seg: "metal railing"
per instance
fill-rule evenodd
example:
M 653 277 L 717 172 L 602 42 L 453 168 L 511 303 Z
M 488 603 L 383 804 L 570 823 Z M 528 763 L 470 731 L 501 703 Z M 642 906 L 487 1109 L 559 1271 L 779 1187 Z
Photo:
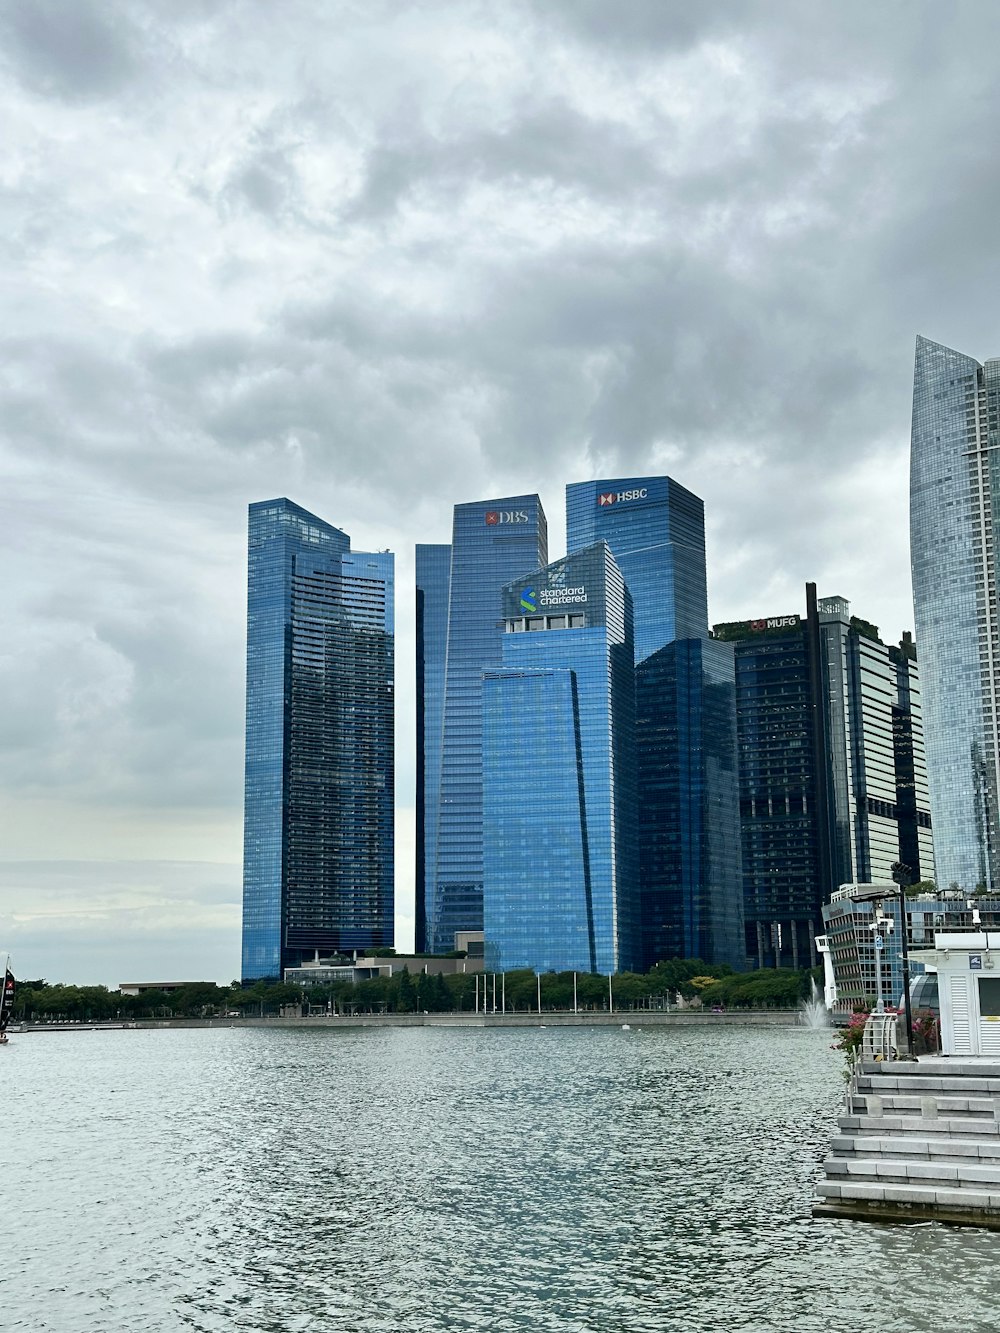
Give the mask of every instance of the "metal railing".
M 891 1061 L 898 1059 L 897 1030 L 897 1014 L 888 1012 L 873 1012 L 867 1019 L 862 1040 L 861 1053 L 861 1063 Z

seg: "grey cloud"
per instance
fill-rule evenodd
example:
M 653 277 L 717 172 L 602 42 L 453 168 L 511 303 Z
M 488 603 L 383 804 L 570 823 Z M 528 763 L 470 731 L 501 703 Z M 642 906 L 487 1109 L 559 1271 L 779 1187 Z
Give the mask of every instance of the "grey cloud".
M 546 26 L 563 27 L 566 32 L 583 41 L 595 44 L 607 52 L 619 50 L 660 54 L 664 51 L 682 51 L 741 18 L 745 22 L 752 19 L 756 6 L 746 0 L 720 0 L 710 5 L 694 5 L 681 0 L 631 0 L 626 4 L 609 4 L 604 0 L 568 0 L 553 5 L 546 0 L 533 0 L 531 7 L 539 22 Z
M 0 11 L 0 36 L 8 47 L 11 66 L 31 91 L 72 101 L 86 101 L 111 97 L 134 77 L 139 67 L 134 29 L 128 13 L 115 5 L 100 5 L 91 0 L 74 0 L 68 4 L 55 0 L 13 0 Z
M 284 211 L 297 183 L 297 178 L 293 167 L 286 156 L 278 151 L 273 150 L 259 154 L 241 167 L 234 175 L 230 183 L 230 191 L 234 194 L 240 196 L 253 208 L 263 214 L 277 217 Z
M 651 149 L 619 126 L 588 118 L 564 102 L 554 101 L 544 105 L 523 107 L 510 125 L 501 130 L 468 132 L 459 123 L 447 139 L 434 138 L 426 129 L 411 126 L 403 140 L 380 143 L 370 152 L 364 185 L 343 215 L 350 222 L 375 219 L 393 211 L 416 188 L 449 194 L 464 193 L 475 181 L 506 182 L 513 188 L 526 181 L 545 181 L 599 197 L 619 197 L 657 174 Z

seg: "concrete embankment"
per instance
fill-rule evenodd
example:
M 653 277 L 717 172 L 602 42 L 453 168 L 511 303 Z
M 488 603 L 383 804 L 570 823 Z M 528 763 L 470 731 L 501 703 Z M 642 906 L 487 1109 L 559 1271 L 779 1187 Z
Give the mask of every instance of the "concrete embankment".
M 443 1013 L 337 1016 L 317 1015 L 308 1017 L 276 1016 L 208 1019 L 161 1019 L 130 1022 L 51 1024 L 26 1024 L 22 1030 L 29 1032 L 96 1030 L 130 1028 L 142 1029 L 255 1027 L 260 1028 L 317 1028 L 460 1027 L 464 1028 L 621 1027 L 626 1024 L 633 1028 L 715 1026 L 799 1026 L 798 1011 L 783 1010 L 710 1012 L 694 1010 L 678 1011 L 595 1012 L 509 1013 L 505 1014 Z
M 1000 1061 L 981 1059 L 920 1057 L 919 1061 L 867 1064 L 859 1070 L 850 1088 L 846 1113 L 839 1118 L 839 1134 L 834 1137 L 813 1211 L 820 1215 L 879 1221 L 933 1221 L 1000 1229 Z

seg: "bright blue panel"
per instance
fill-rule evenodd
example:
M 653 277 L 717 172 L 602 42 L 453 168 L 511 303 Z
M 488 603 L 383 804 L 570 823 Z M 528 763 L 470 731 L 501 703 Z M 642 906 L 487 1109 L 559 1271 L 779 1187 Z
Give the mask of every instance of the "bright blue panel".
M 487 955 L 499 965 L 615 972 L 637 966 L 639 925 L 631 599 L 606 544 L 600 543 L 510 584 L 504 593 L 507 632 L 503 640 L 503 669 L 488 672 L 486 844 Z M 526 813 L 544 832 L 536 839 L 508 836 L 513 823 L 526 830 Z M 580 903 L 587 903 L 587 949 L 583 952 Z M 544 615 L 517 613 L 523 604 L 549 607 Z M 568 625 L 569 609 L 580 624 Z

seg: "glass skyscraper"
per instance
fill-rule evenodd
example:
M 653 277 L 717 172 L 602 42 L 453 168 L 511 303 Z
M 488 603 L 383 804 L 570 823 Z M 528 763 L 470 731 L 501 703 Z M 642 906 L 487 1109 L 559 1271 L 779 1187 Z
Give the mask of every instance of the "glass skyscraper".
M 608 546 L 601 541 L 514 582 L 504 589 L 502 667 L 485 672 L 483 714 L 484 832 L 484 921 L 488 969 L 576 970 L 606 974 L 636 967 L 639 961 L 639 910 L 636 856 L 633 649 L 631 598 Z
M 817 599 L 815 585 L 808 584 L 806 618 L 788 615 L 715 626 L 716 638 L 735 642 L 736 699 L 747 960 L 760 966 L 803 966 L 815 962 L 815 935 L 821 931 L 822 906 L 842 883 L 890 882 L 892 864 L 903 859 L 919 877 L 931 878 L 934 868 L 921 723 L 919 678 L 912 642 L 906 638 L 900 648 L 882 644 L 876 627 L 850 613 L 849 603 L 841 597 Z
M 425 889 L 427 947 L 436 952 L 452 950 L 456 931 L 483 929 L 483 831 L 482 706 L 484 670 L 500 665 L 503 634 L 501 589 L 512 580 L 547 563 L 547 525 L 538 495 L 522 495 L 455 506 L 448 587 L 448 606 L 441 730 L 440 780 L 436 795 L 425 786 L 424 803 L 430 819 L 425 828 L 425 861 L 428 865 Z M 424 708 L 425 760 L 428 737 L 427 694 L 418 698 L 418 710 Z M 424 621 L 425 654 L 440 651 L 428 644 L 429 625 Z M 433 841 L 433 873 L 427 861 L 427 838 Z
M 394 754 L 393 669 L 394 575 L 392 554 L 351 552 L 349 536 L 284 498 L 252 504 L 249 511 L 247 695 L 242 976 L 245 981 L 282 976 L 284 968 L 316 957 L 389 947 L 393 941 L 393 810 Z
M 916 343 L 912 421 L 910 485 L 910 535 L 915 627 L 924 687 L 923 712 L 938 883 L 943 889 L 955 885 L 967 893 L 1000 890 L 1000 823 L 997 806 L 1000 789 L 1000 704 L 997 699 L 1000 652 L 996 534 L 1000 491 L 1000 358 L 983 363 L 919 336 Z
M 571 484 L 566 487 L 567 541 L 570 552 L 598 539 L 606 540 L 634 600 L 637 703 L 639 831 L 642 913 L 642 963 L 647 967 L 665 957 L 684 956 L 731 963 L 742 956 L 742 903 L 738 801 L 736 792 L 735 683 L 732 651 L 708 641 L 704 507 L 701 499 L 667 476 L 606 479 Z
M 416 803 L 415 948 L 419 953 L 427 948 L 426 908 L 427 887 L 433 880 L 437 849 L 437 833 L 440 809 L 443 720 L 451 551 L 448 544 L 417 544 L 415 560 L 416 588 Z
M 733 645 L 705 638 L 677 640 L 645 658 L 636 669 L 636 745 L 638 761 L 640 874 L 642 889 L 642 938 L 644 971 L 662 959 L 691 958 L 743 968 L 745 955 L 743 919 Z
M 635 610 L 635 653 L 637 662 L 676 639 L 708 637 L 704 516 L 703 501 L 667 476 L 590 481 L 570 484 L 566 488 L 567 549 L 571 553 L 602 539 L 608 543 L 633 598 Z

